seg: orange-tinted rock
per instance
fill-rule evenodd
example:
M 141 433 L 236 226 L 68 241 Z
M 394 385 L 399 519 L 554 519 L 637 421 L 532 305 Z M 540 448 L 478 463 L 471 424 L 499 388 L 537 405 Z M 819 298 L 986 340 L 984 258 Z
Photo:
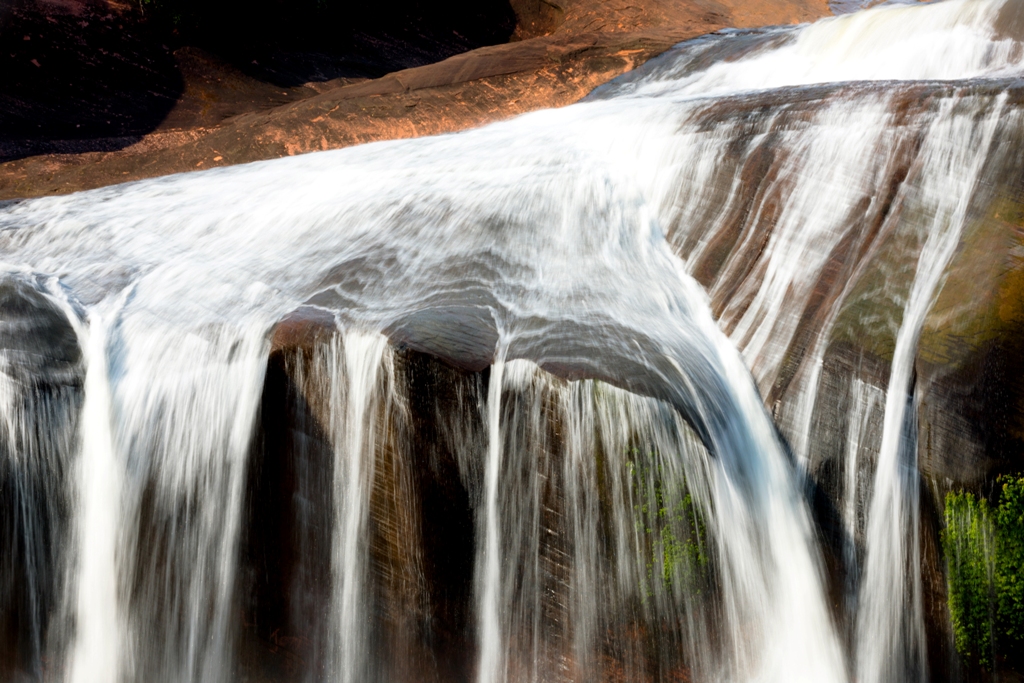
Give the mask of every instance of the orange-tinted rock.
M 579 100 L 597 86 L 634 67 L 679 41 L 728 26 L 746 26 L 810 20 L 829 12 L 825 0 L 730 0 L 722 3 L 705 0 L 577 1 L 513 0 L 519 23 L 511 43 L 476 49 L 430 65 L 399 71 L 378 79 L 356 83 L 343 79 L 279 89 L 238 70 L 209 54 L 188 47 L 172 55 L 182 80 L 177 101 L 164 103 L 164 118 L 148 133 L 133 132 L 86 145 L 56 145 L 51 153 L 0 163 L 0 199 L 59 194 L 143 178 L 347 146 L 376 140 L 413 137 L 463 130 L 540 108 L 563 106 Z

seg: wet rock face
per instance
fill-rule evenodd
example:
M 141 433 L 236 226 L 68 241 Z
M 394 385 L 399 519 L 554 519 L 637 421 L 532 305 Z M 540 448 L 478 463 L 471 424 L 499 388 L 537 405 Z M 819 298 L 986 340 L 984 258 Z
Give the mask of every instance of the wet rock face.
M 680 630 L 693 616 L 658 611 L 669 593 L 670 571 L 631 547 L 624 558 L 615 554 L 618 544 L 630 542 L 640 507 L 665 505 L 661 465 L 649 470 L 642 450 L 591 454 L 583 459 L 568 447 L 574 429 L 553 390 L 565 381 L 548 376 L 545 386 L 505 386 L 502 403 L 505 446 L 500 475 L 503 566 L 511 572 L 503 589 L 503 613 L 510 621 L 502 635 L 510 679 L 529 678 L 536 667 L 549 680 L 687 680 L 690 671 Z M 366 477 L 365 578 L 358 588 L 365 610 L 360 621 L 364 680 L 442 683 L 474 680 L 479 662 L 479 597 L 488 434 L 485 423 L 490 368 L 473 372 L 394 342 L 386 352 L 367 424 L 374 442 L 363 455 Z M 242 675 L 261 681 L 331 680 L 338 668 L 340 575 L 339 537 L 352 521 L 343 503 L 351 494 L 347 432 L 338 430 L 351 406 L 337 363 L 344 343 L 333 323 L 304 308 L 282 322 L 275 331 L 249 467 L 239 573 L 239 664 Z M 581 599 L 596 623 L 576 633 Z M 655 488 L 621 491 L 646 475 L 655 476 Z M 603 599 L 578 594 L 581 577 L 593 583 Z M 632 505 L 615 496 L 644 494 L 659 497 Z M 623 581 L 643 592 L 638 596 L 620 585 Z M 597 526 L 581 531 L 581 517 Z M 593 558 L 580 546 L 592 541 Z M 600 528 L 611 536 L 591 538 Z M 676 485 L 665 472 L 665 486 Z M 612 539 L 617 529 L 627 537 Z
M 669 242 L 708 291 L 716 319 L 746 356 L 766 404 L 809 473 L 808 495 L 826 561 L 837 622 L 852 638 L 882 437 L 887 396 L 891 393 L 890 376 L 916 277 L 934 263 L 921 262 L 929 239 L 957 221 L 959 243 L 934 292 L 919 339 L 912 333 L 916 353 L 906 386 L 911 395 L 906 404 L 897 459 L 902 472 L 920 472 L 902 483 L 915 499 L 905 545 L 919 544 L 918 566 L 907 572 L 920 575 L 930 674 L 935 681 L 957 676 L 957 653 L 952 650 L 945 581 L 945 560 L 940 543 L 945 493 L 965 489 L 988 495 L 997 474 L 1024 470 L 1024 398 L 1022 394 L 1022 241 L 1024 168 L 1015 154 L 1022 140 L 1015 124 L 1001 124 L 993 139 L 998 141 L 963 194 L 965 213 L 939 213 L 924 189 L 942 175 L 926 176 L 921 167 L 941 157 L 922 122 L 935 120 L 936 103 L 947 98 L 961 106 L 1005 98 L 1005 120 L 1020 106 L 1021 91 L 1006 84 L 980 82 L 950 87 L 921 84 L 889 90 L 885 104 L 893 125 L 885 128 L 885 143 L 872 158 L 886 161 L 873 172 L 868 191 L 844 195 L 843 209 L 831 215 L 827 236 L 811 252 L 786 240 L 800 183 L 786 169 L 801 159 L 786 137 L 818 125 L 816 115 L 829 100 L 853 108 L 871 100 L 870 86 L 808 87 L 781 97 L 778 92 L 725 98 L 695 121 L 708 130 L 741 121 L 743 134 L 726 134 L 708 177 L 701 176 L 700 190 L 681 182 L 678 198 L 685 222 L 669 226 Z M 811 278 L 790 280 L 786 291 L 763 288 L 787 259 L 809 273 L 799 256 L 816 262 Z M 764 318 L 770 343 L 755 345 Z M 770 312 L 757 306 L 765 291 L 771 299 Z M 816 221 L 801 213 L 803 231 Z M 963 164 L 951 177 L 969 178 Z M 702 197 L 690 211 L 689 195 Z M 640 69 L 658 68 L 655 59 Z
M 1024 196 L 1024 164 L 1008 151 L 1016 148 L 1019 141 L 1011 139 L 1000 145 L 1005 152 L 995 155 L 985 175 L 987 181 L 975 198 L 970 220 L 957 253 L 949 267 L 945 283 L 925 324 L 917 364 L 921 418 L 920 469 L 940 494 L 961 486 L 987 495 L 986 489 L 1000 473 L 1017 473 L 1024 470 L 1024 389 L 1017 380 L 1024 371 Z
M 396 356 L 398 382 L 409 388 L 405 408 L 397 418 L 385 404 L 370 420 L 383 437 L 375 449 L 368 518 L 368 645 L 372 679 L 433 682 L 472 680 L 476 645 L 473 617 L 473 578 L 477 531 L 470 491 L 479 484 L 469 481 L 449 436 L 466 430 L 483 435 L 477 404 L 487 377 L 453 368 L 428 355 L 405 350 Z M 332 645 L 338 626 L 332 622 L 332 557 L 339 493 L 332 482 L 341 457 L 332 427 L 330 373 L 323 354 L 338 338 L 332 322 L 298 314 L 280 325 L 276 332 L 263 393 L 258 430 L 250 461 L 247 532 L 241 557 L 241 588 L 245 614 L 241 660 L 251 676 L 273 680 L 293 680 L 331 669 Z
M 76 335 L 64 312 L 42 293 L 33 277 L 0 277 L 0 398 L 12 419 L 0 423 L 0 542 L 6 550 L 0 560 L 0 679 L 19 680 L 18 675 L 39 676 L 44 665 L 40 658 L 46 644 L 61 648 L 66 635 L 50 625 L 51 619 L 58 611 L 64 583 L 63 569 L 68 548 L 72 477 L 70 472 L 75 454 L 78 411 L 81 407 L 84 370 Z
M 291 347 L 288 352 L 276 350 L 268 364 L 260 411 L 260 420 L 250 459 L 246 528 L 250 530 L 242 548 L 239 581 L 246 603 L 244 638 L 253 640 L 243 643 L 244 661 L 251 661 L 257 671 L 269 670 L 280 677 L 295 677 L 305 663 L 312 670 L 325 666 L 324 638 L 330 605 L 331 507 L 330 487 L 333 456 L 330 440 L 289 372 L 305 359 Z
M 922 478 L 921 524 L 922 572 L 928 617 L 931 669 L 937 671 L 967 671 L 955 653 L 947 608 L 947 560 L 939 543 L 947 492 L 970 491 L 991 500 L 1000 474 L 1018 474 L 1024 471 L 1024 369 L 1024 192 L 1024 164 L 1012 150 L 1019 149 L 1019 131 L 1007 131 L 998 152 L 992 156 L 972 203 L 970 215 L 957 252 L 947 269 L 945 281 L 923 327 L 916 361 L 918 416 L 917 462 Z M 993 674 L 970 671 L 964 676 L 984 681 Z M 1004 670 L 994 675 L 1016 675 Z
M 1024 260 L 1024 197 L 1021 193 L 1024 165 L 1011 151 L 1019 146 L 1019 131 L 1004 129 L 999 132 L 999 146 L 988 159 L 970 205 L 960 241 L 924 323 L 916 352 L 911 404 L 920 492 L 918 537 L 929 667 L 933 680 L 955 679 L 961 666 L 953 646 L 947 606 L 946 559 L 940 544 L 946 493 L 965 490 L 991 496 L 997 475 L 1024 470 L 1024 394 L 1019 379 L 1024 373 Z M 812 455 L 815 480 L 831 492 L 828 497 L 838 504 L 845 497 L 841 486 L 829 485 L 830 462 L 841 462 L 850 441 L 839 437 L 831 447 L 827 434 L 849 434 L 849 420 L 864 417 L 843 404 L 852 394 L 847 387 L 827 387 L 837 359 L 854 349 L 861 364 L 851 377 L 878 392 L 889 391 L 887 371 L 895 341 L 895 325 L 891 325 L 851 327 L 827 352 L 814 420 L 826 428 L 812 437 L 819 456 Z M 891 247 L 878 251 L 862 273 L 865 297 L 851 296 L 847 304 L 860 320 L 899 318 L 878 314 L 900 299 L 889 287 L 890 304 L 877 295 L 885 290 L 870 281 L 902 270 L 898 262 L 914 252 L 895 235 Z M 878 452 L 884 396 L 871 405 L 870 428 L 862 430 L 859 483 L 868 486 L 871 454 Z M 867 502 L 872 491 L 867 486 L 857 497 Z M 862 552 L 862 539 L 853 539 L 858 553 Z M 903 221 L 917 220 L 912 214 L 901 217 Z
M 42 386 L 47 383 L 60 384 L 72 384 L 79 378 L 82 355 L 77 336 L 67 318 L 67 314 L 56 305 L 51 298 L 42 292 L 34 278 L 6 277 L 0 275 L 0 355 L 3 359 L 2 371 L 20 382 Z

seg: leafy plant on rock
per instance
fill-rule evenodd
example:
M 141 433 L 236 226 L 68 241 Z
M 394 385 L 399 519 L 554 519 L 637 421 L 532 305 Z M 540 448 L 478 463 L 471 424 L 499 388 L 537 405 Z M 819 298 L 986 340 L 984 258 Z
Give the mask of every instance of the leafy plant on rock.
M 647 596 L 653 592 L 655 582 L 660 582 L 666 590 L 682 589 L 693 595 L 699 595 L 708 579 L 709 561 L 705 524 L 682 475 L 668 475 L 660 464 L 651 465 L 658 460 L 652 455 L 641 460 L 639 449 L 634 449 L 627 464 L 634 498 L 635 525 L 645 540 L 648 548 L 647 565 Z
M 997 481 L 996 499 L 993 504 L 968 492 L 950 492 L 945 499 L 945 525 L 942 542 L 947 564 L 948 602 L 957 652 L 971 664 L 988 670 L 1003 662 L 1015 665 L 1024 642 L 1024 476 L 1002 476 Z

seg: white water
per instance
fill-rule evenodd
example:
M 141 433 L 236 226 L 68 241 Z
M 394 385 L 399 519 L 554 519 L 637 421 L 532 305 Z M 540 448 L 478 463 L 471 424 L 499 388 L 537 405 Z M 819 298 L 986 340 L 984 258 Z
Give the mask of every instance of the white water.
M 597 538 L 614 528 L 616 588 L 626 597 L 648 578 L 620 560 L 645 545 L 623 512 L 604 528 L 586 494 L 595 428 L 610 460 L 672 421 L 657 411 L 683 413 L 712 458 L 681 436 L 653 437 L 660 459 L 677 456 L 706 522 L 718 589 L 714 608 L 697 608 L 678 586 L 640 601 L 651 617 L 687 624 L 676 644 L 706 681 L 841 681 L 854 669 L 858 680 L 893 681 L 923 674 L 919 589 L 901 580 L 914 561 L 916 493 L 899 450 L 917 335 L 963 225 L 967 204 L 1002 115 L 990 98 L 952 91 L 936 111 L 920 104 L 902 120 L 897 86 L 816 94 L 804 120 L 788 98 L 808 91 L 767 89 L 836 82 L 1000 77 L 1020 72 L 1021 43 L 999 31 L 1017 5 L 989 0 L 951 0 L 923 7 L 885 7 L 787 32 L 727 35 L 676 51 L 634 78 L 603 90 L 603 100 L 536 114 L 460 135 L 387 143 L 146 182 L 11 206 L 0 215 L 0 244 L 5 260 L 57 277 L 87 307 L 125 290 L 125 303 L 104 334 L 106 351 L 89 348 L 82 436 L 81 555 L 74 567 L 80 629 L 68 675 L 76 680 L 226 680 L 235 674 L 233 609 L 245 470 L 273 325 L 296 307 L 309 303 L 337 316 L 346 332 L 331 356 L 333 477 L 331 676 L 353 682 L 372 674 L 367 559 L 376 412 L 385 335 L 466 366 L 492 366 L 486 403 L 487 445 L 483 452 L 476 579 L 477 681 L 543 680 L 553 666 L 577 673 L 595 665 L 603 620 L 591 591 L 601 587 L 614 602 L 600 566 Z M 870 208 L 903 147 L 913 148 L 909 189 L 899 188 L 897 201 L 924 207 L 920 253 L 897 337 L 870 513 L 854 650 L 844 654 L 827 607 L 820 559 L 799 482 L 759 396 L 775 385 L 816 284 L 865 197 Z M 567 425 L 565 511 L 575 544 L 557 627 L 539 617 L 543 581 L 527 591 L 521 576 L 540 574 L 543 543 L 530 534 L 544 514 L 537 491 L 525 487 L 522 506 L 509 500 L 502 474 L 537 451 L 506 446 L 516 433 L 502 418 L 502 391 L 550 382 L 535 367 L 600 379 L 651 397 L 640 412 L 621 408 L 629 400 L 602 384 L 571 384 L 555 391 Z M 750 191 L 735 157 L 753 156 L 760 145 L 781 155 L 709 294 L 720 320 L 692 277 Z M 800 458 L 805 458 L 825 342 L 840 312 L 830 308 L 797 375 L 799 410 L 782 423 Z M 759 95 L 769 98 L 757 116 L 732 116 Z M 620 482 L 612 498 L 628 512 L 630 494 Z M 618 396 L 610 404 L 580 396 L 599 390 Z M 552 632 L 574 644 L 566 651 L 546 641 Z M 707 61 L 736 48 L 748 50 L 738 59 Z M 98 431 L 100 414 L 112 416 L 111 432 Z M 880 247 L 867 235 L 858 238 L 870 254 Z M 878 241 L 898 228 L 887 218 Z
M 940 176 L 940 182 L 924 186 L 942 196 L 929 198 L 931 205 L 940 207 L 927 227 L 914 278 L 896 341 L 885 406 L 883 430 L 867 524 L 867 559 L 859 598 L 857 668 L 860 680 L 870 683 L 894 680 L 925 680 L 927 674 L 920 576 L 920 556 L 918 526 L 918 478 L 916 470 L 916 440 L 906 443 L 906 413 L 918 338 L 946 266 L 957 247 L 971 197 L 987 152 L 991 147 L 1002 107 L 1001 100 L 980 128 L 967 121 L 941 117 L 936 125 L 948 128 L 930 139 L 955 140 L 961 144 L 924 150 L 928 170 Z M 880 625 L 897 638 L 879 640 L 874 637 Z M 901 576 L 910 568 L 910 583 L 895 579 Z
M 112 415 L 107 363 L 107 327 L 102 312 L 97 311 L 89 326 L 83 345 L 86 349 L 87 366 L 85 382 L 85 401 L 82 409 L 81 446 L 77 519 L 78 549 L 77 597 L 75 615 L 76 638 L 69 669 L 69 679 L 74 683 L 120 680 L 122 663 L 120 650 L 124 637 L 119 594 L 117 558 L 121 493 L 121 472 L 114 449 L 111 422 Z
M 694 69 L 699 53 L 664 66 L 657 78 L 634 81 L 627 89 L 638 96 L 713 97 L 803 85 L 857 81 L 905 81 L 948 80 L 1016 76 L 1024 64 L 1024 53 L 1021 49 L 1020 20 L 1021 6 L 1013 0 L 945 0 L 924 6 L 885 6 L 822 20 L 795 32 L 783 29 L 768 33 L 769 49 L 756 50 L 735 60 L 717 62 L 704 69 Z
M 670 406 L 597 383 L 555 381 L 531 363 L 517 359 L 504 367 L 501 393 L 491 385 L 487 401 L 506 393 L 508 406 L 498 434 L 489 429 L 489 454 L 501 453 L 501 459 L 489 461 L 485 475 L 486 517 L 485 540 L 500 538 L 500 544 L 488 543 L 485 552 L 493 558 L 502 547 L 501 563 L 484 562 L 484 598 L 495 606 L 481 614 L 492 621 L 483 636 L 527 644 L 495 654 L 482 651 L 480 677 L 543 680 L 561 668 L 584 680 L 595 674 L 594 641 L 624 603 L 643 595 L 645 618 L 656 624 L 667 617 L 687 624 L 678 632 L 663 635 L 694 669 L 714 679 L 780 680 L 788 674 L 830 680 L 840 663 L 838 650 L 815 634 L 783 626 L 783 620 L 804 625 L 820 604 L 799 578 L 814 577 L 814 568 L 790 564 L 798 581 L 776 581 L 778 562 L 798 560 L 803 520 L 787 520 L 785 501 L 770 501 L 758 494 L 757 474 L 771 483 L 774 467 L 768 466 L 741 484 L 743 491 L 730 490 L 737 484 L 728 464 L 711 457 Z M 659 486 L 667 500 L 679 501 L 672 486 L 685 486 L 710 530 L 709 539 L 723 555 L 724 605 L 712 607 L 694 594 L 694 566 L 667 566 L 656 553 L 651 567 L 645 565 L 652 536 L 642 530 L 667 523 L 648 492 Z M 742 624 L 742 630 L 719 634 L 729 646 L 711 649 L 707 620 Z M 617 546 L 614 570 L 602 560 L 600 531 L 605 524 Z M 615 502 L 608 510 L 598 500 L 602 472 L 615 482 L 608 494 Z M 773 530 L 771 539 L 754 538 L 765 526 L 787 527 L 799 529 L 794 538 Z M 559 450 L 551 441 L 548 423 L 553 420 L 566 439 Z M 550 490 L 563 490 L 562 513 L 550 508 Z M 826 616 L 819 611 L 818 628 L 829 628 Z M 647 511 L 641 523 L 633 516 L 640 507 Z M 807 641 L 826 646 L 808 652 Z M 751 491 L 756 498 L 753 516 L 749 511 Z M 562 580 L 570 582 L 566 595 L 558 587 Z M 663 584 L 661 577 L 666 570 L 673 579 Z M 495 470 L 502 472 L 503 482 L 499 489 Z M 774 632 L 760 629 L 763 623 L 773 624 Z M 777 557 L 776 547 L 791 555 Z M 573 646 L 558 646 L 562 638 Z M 560 580 L 559 571 L 572 571 Z M 797 660 L 800 671 L 789 668 Z
M 966 212 L 998 125 L 1005 116 L 999 99 L 974 101 L 970 98 L 949 100 L 932 118 L 911 168 L 911 179 L 893 202 L 931 217 L 915 227 L 921 251 L 908 300 L 894 300 L 903 310 L 886 402 L 885 423 L 867 515 L 865 568 L 851 567 L 849 575 L 857 587 L 854 669 L 859 680 L 882 681 L 927 680 L 927 671 L 918 540 L 916 442 L 905 443 L 907 399 L 919 331 L 966 220 Z M 711 293 L 725 302 L 720 320 L 742 350 L 766 396 L 774 385 L 798 324 L 801 309 L 834 247 L 860 226 L 847 217 L 856 202 L 892 172 L 886 149 L 898 150 L 904 142 L 893 121 L 893 94 L 877 90 L 854 104 L 840 97 L 832 109 L 818 109 L 812 132 L 783 133 L 771 142 L 795 157 L 797 163 L 785 162 L 781 176 L 791 184 L 771 199 L 780 205 L 760 260 L 765 264 L 745 280 L 730 280 L 728 263 Z M 700 92 L 751 91 L 769 85 L 837 80 L 932 79 L 999 77 L 1019 73 L 1020 44 L 992 29 L 997 14 L 1021 11 L 1013 3 L 946 3 L 926 11 L 886 8 L 818 25 L 778 52 L 719 66 L 683 79 Z M 822 361 L 840 306 L 833 307 L 798 375 L 794 410 L 786 405 L 783 425 L 801 461 L 805 462 Z M 676 217 L 681 229 L 672 240 L 686 251 L 687 230 L 704 209 L 693 194 Z M 859 431 L 849 436 L 846 487 L 855 494 Z M 847 498 L 845 515 L 851 539 L 858 536 L 856 498 Z M 799 68 L 785 67 L 784 60 L 813 45 L 815 55 Z M 702 248 L 717 231 L 711 229 L 689 252 L 689 264 L 701 261 Z M 879 233 L 883 237 L 898 226 L 901 212 L 892 212 Z M 744 255 L 757 250 L 756 243 L 742 243 L 734 251 L 742 268 Z M 715 166 L 700 165 L 695 175 L 709 182 Z M 700 153 L 710 159 L 725 157 L 725 149 L 710 147 Z M 851 44 L 846 38 L 865 33 L 871 38 Z M 916 55 L 914 60 L 893 59 L 897 52 Z M 656 91 L 642 84 L 635 92 L 649 95 Z M 831 60 L 841 53 L 842 68 L 832 68 Z M 876 253 L 884 240 L 878 238 L 868 253 Z M 753 230 L 741 239 L 761 239 Z M 841 302 L 850 294 L 847 286 L 837 299 Z M 767 221 L 755 213 L 751 224 Z M 845 552 L 855 562 L 852 546 Z M 858 403 L 857 410 L 873 409 Z
M 487 456 L 484 472 L 485 481 L 484 540 L 480 582 L 480 661 L 477 679 L 479 683 L 498 683 L 505 679 L 502 652 L 504 641 L 499 614 L 502 608 L 500 597 L 502 561 L 498 502 L 500 473 L 502 461 L 501 403 L 504 378 L 504 359 L 500 351 L 492 367 L 488 386 L 487 407 Z
M 336 416 L 344 415 L 344 422 L 334 427 L 334 442 L 343 445 L 336 462 L 334 487 L 336 504 L 334 547 L 334 582 L 337 587 L 334 592 L 336 617 L 334 628 L 339 637 L 337 657 L 334 670 L 338 680 L 348 683 L 361 680 L 365 670 L 366 647 L 365 643 L 366 599 L 365 593 L 368 549 L 365 529 L 369 513 L 369 489 L 374 461 L 373 424 L 377 407 L 373 397 L 387 339 L 380 335 L 368 336 L 354 334 L 346 337 L 342 351 L 335 342 L 333 355 L 334 364 L 343 357 L 343 367 L 329 367 L 330 377 L 346 377 L 345 394 L 337 395 L 342 383 L 336 381 L 331 402 Z
M 131 478 L 131 489 L 126 496 L 131 506 L 119 521 L 128 539 L 122 551 L 137 575 L 130 625 L 133 677 L 152 677 L 176 680 L 224 680 L 232 668 L 225 649 L 232 640 L 232 610 L 237 540 L 241 521 L 244 468 L 263 379 L 267 341 L 254 330 L 211 329 L 183 334 L 171 334 L 150 322 L 131 329 L 138 320 L 122 315 L 113 398 L 114 413 L 119 419 L 115 441 Z
M 848 618 L 855 619 L 857 614 L 856 596 L 860 580 L 860 568 L 856 541 L 862 526 L 858 513 L 858 503 L 863 497 L 864 483 L 860 476 L 862 465 L 862 452 L 869 447 L 866 437 L 873 425 L 871 421 L 885 400 L 886 391 L 858 378 L 853 383 L 850 400 L 852 412 L 846 439 L 846 459 L 843 483 L 842 516 L 847 537 L 843 549 L 843 559 L 847 573 L 846 592 Z

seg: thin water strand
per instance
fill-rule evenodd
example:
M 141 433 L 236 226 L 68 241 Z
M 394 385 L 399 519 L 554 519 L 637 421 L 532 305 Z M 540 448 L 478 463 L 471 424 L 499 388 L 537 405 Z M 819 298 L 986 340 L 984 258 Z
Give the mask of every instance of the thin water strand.
M 480 584 L 480 660 L 477 678 L 478 683 L 500 683 L 505 680 L 503 656 L 504 638 L 502 633 L 500 613 L 503 607 L 501 603 L 502 569 L 500 522 L 499 491 L 503 444 L 501 418 L 501 405 L 505 360 L 500 356 L 491 367 L 488 386 L 487 403 L 487 453 L 485 469 L 483 553 Z
M 85 400 L 82 411 L 78 529 L 79 564 L 75 581 L 77 594 L 75 623 L 78 635 L 71 656 L 69 679 L 74 683 L 94 683 L 120 681 L 122 629 L 117 563 L 122 472 L 114 448 L 111 422 L 112 412 L 107 357 L 108 323 L 97 310 L 91 318 L 85 347 L 87 362 L 85 385 Z
M 350 334 L 343 339 L 336 337 L 329 351 L 328 371 L 332 382 L 331 411 L 338 421 L 333 425 L 333 439 L 338 446 L 334 470 L 335 521 L 333 574 L 335 605 L 334 631 L 338 639 L 334 669 L 338 680 L 348 683 L 362 680 L 366 675 L 367 637 L 365 625 L 367 617 L 366 581 L 368 548 L 366 527 L 369 514 L 369 490 L 373 475 L 376 431 L 374 427 L 377 405 L 378 376 L 388 342 L 382 335 Z

